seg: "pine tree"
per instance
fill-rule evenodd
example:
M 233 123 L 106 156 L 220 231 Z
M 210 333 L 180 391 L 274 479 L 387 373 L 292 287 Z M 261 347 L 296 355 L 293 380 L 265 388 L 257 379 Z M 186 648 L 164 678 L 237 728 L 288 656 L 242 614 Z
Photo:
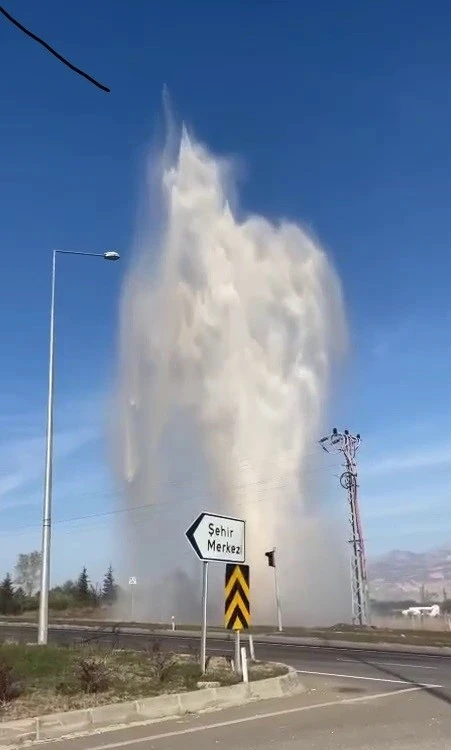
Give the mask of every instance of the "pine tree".
M 26 594 L 22 587 L 17 587 L 14 592 L 14 602 L 15 600 L 17 608 L 22 608 L 23 605 L 26 598 Z
M 16 608 L 14 598 L 14 591 L 11 577 L 9 573 L 7 573 L 0 586 L 0 612 L 5 615 L 14 613 Z
M 114 577 L 112 565 L 110 564 L 108 569 L 105 574 L 102 589 L 102 600 L 104 603 L 111 604 L 115 602 L 117 597 L 117 589 Z
M 83 567 L 82 571 L 77 581 L 76 588 L 76 597 L 79 602 L 85 604 L 89 602 L 90 598 L 90 587 L 89 580 L 86 567 Z

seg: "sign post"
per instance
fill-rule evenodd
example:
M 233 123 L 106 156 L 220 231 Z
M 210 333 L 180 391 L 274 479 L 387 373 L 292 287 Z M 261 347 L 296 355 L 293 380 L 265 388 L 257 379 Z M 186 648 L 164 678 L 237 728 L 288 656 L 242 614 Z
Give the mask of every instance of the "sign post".
M 208 562 L 216 562 L 235 563 L 231 566 L 235 568 L 236 564 L 243 563 L 245 559 L 245 524 L 244 520 L 202 512 L 185 533 L 188 540 L 196 554 L 203 564 L 202 587 L 202 617 L 201 650 L 200 660 L 202 673 L 206 672 L 207 609 L 208 589 Z
M 129 584 L 132 588 L 131 589 L 131 621 L 134 622 L 134 588 L 137 584 L 137 578 L 133 576 L 129 578 Z
M 236 674 L 241 674 L 242 669 L 241 668 L 240 634 L 240 630 L 236 628 L 235 633 L 235 670 Z
M 203 567 L 202 590 L 202 619 L 201 642 L 201 650 L 200 657 L 202 674 L 204 674 L 206 670 L 206 649 L 207 627 L 207 610 L 208 588 L 208 568 L 209 564 L 207 560 L 202 563 Z

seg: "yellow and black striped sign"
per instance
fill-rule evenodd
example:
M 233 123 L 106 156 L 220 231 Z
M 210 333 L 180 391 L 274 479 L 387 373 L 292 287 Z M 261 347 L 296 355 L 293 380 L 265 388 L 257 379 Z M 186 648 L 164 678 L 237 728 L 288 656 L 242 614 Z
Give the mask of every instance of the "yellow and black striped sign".
M 226 564 L 225 589 L 225 628 L 232 630 L 239 630 L 248 629 L 250 624 L 250 588 L 249 565 Z

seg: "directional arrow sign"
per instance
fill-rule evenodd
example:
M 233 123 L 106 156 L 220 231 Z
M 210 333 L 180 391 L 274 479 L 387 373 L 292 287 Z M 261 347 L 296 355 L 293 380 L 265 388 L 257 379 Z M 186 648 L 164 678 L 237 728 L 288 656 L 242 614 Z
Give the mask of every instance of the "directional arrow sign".
M 204 561 L 243 563 L 245 559 L 245 521 L 238 519 L 202 512 L 186 532 L 188 540 L 199 558 Z

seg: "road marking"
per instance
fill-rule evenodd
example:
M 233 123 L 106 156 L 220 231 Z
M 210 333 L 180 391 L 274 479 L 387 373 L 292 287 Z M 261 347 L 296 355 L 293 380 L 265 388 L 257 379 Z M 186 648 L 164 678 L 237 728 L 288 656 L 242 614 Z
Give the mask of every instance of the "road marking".
M 324 708 L 330 706 L 344 705 L 368 701 L 372 701 L 385 698 L 421 690 L 420 686 L 413 687 L 371 695 L 320 703 L 272 712 L 258 714 L 251 716 L 199 726 L 152 735 L 135 739 L 131 739 L 89 748 L 86 750 L 113 750 L 117 748 L 138 744 L 153 742 L 157 740 L 192 734 L 236 725 L 248 723 L 311 710 Z M 133 729 L 133 727 L 128 727 L 128 729 Z
M 395 648 L 379 649 L 377 647 L 369 649 L 360 647 L 357 642 L 348 641 L 346 646 L 330 646 L 313 644 L 279 643 L 272 641 L 262 641 L 254 638 L 254 643 L 263 646 L 275 646 L 281 648 L 293 648 L 301 650 L 331 651 L 335 653 L 341 651 L 347 653 L 352 652 L 360 654 L 369 654 L 374 655 L 375 652 L 379 654 L 386 653 L 402 657 L 410 653 L 406 651 L 396 651 L 396 645 L 405 645 L 396 643 L 390 644 Z M 423 653 L 421 651 L 412 654 L 428 660 L 441 659 L 450 660 L 451 656 L 449 653 L 437 654 Z
M 347 653 L 351 652 L 357 655 L 353 658 L 346 658 L 337 656 L 336 661 L 345 662 L 354 662 L 359 661 L 359 656 L 364 655 L 374 658 L 375 653 L 382 655 L 387 652 L 374 649 L 367 649 L 348 647 L 350 648 L 323 646 L 309 646 L 301 644 L 271 643 L 262 642 L 254 639 L 255 644 L 263 647 L 290 648 L 309 651 L 331 651 L 335 654 L 341 651 Z M 419 654 L 413 654 L 413 656 L 419 656 L 423 659 L 430 661 L 444 660 L 451 660 L 451 656 L 446 654 L 440 655 L 421 653 Z M 221 651 L 227 648 L 232 649 L 234 643 L 230 640 L 224 640 L 224 648 L 210 648 L 208 650 Z M 417 665 L 413 665 L 402 663 L 393 664 L 393 666 L 412 666 L 425 669 L 439 669 L 436 667 Z M 388 653 L 398 657 L 409 656 L 408 652 L 402 653 L 394 650 Z M 213 638 L 209 642 L 218 643 L 223 642 Z M 381 663 L 390 664 L 387 662 L 382 662 L 377 659 L 377 663 Z M 194 640 L 189 638 L 186 637 L 187 640 Z M 180 637 L 181 640 L 185 637 Z
M 408 680 L 398 680 L 383 678 L 372 677 L 343 674 L 331 673 L 314 671 L 304 670 L 297 670 L 295 671 L 301 674 L 308 674 L 312 675 L 333 677 L 347 679 L 353 679 L 398 684 L 413 684 Z M 420 688 L 444 688 L 440 685 L 423 683 L 415 683 Z
M 389 662 L 377 660 L 376 662 L 372 661 L 372 662 L 367 661 L 364 663 L 357 659 L 353 659 L 337 658 L 336 662 L 337 661 L 342 662 L 350 662 L 356 664 L 360 664 L 363 666 L 370 664 L 372 666 L 382 665 L 387 666 L 391 666 L 411 668 L 419 669 L 436 670 L 439 668 L 435 667 L 423 665 Z

